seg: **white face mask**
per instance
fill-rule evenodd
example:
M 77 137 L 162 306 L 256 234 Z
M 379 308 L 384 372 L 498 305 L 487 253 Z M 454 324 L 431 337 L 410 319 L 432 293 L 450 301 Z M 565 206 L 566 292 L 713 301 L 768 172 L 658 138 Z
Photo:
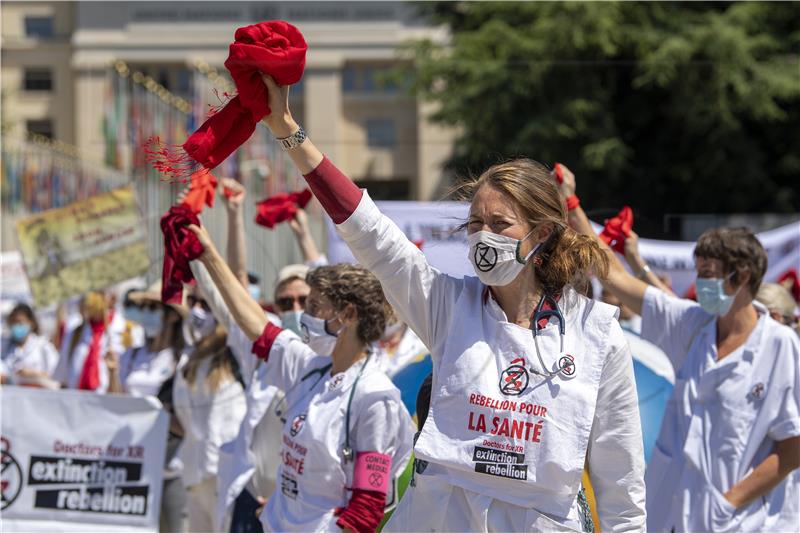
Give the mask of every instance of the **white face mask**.
M 541 243 L 537 244 L 523 259 L 519 255 L 521 243 L 531 235 L 532 231 L 520 240 L 486 231 L 479 231 L 468 236 L 469 258 L 479 279 L 487 286 L 503 286 L 512 282 L 520 273 L 529 259 L 533 256 L 540 247 Z
M 216 321 L 212 313 L 198 306 L 191 308 L 190 314 L 188 319 L 184 321 L 184 332 L 189 334 L 184 336 L 187 343 L 193 345 L 198 341 L 213 332 L 216 327 Z
M 340 328 L 337 332 L 333 333 L 329 332 L 328 325 L 328 321 L 320 318 L 314 317 L 304 312 L 300 318 L 301 337 L 306 344 L 316 353 L 322 355 L 331 355 L 335 346 L 338 337 L 344 328 Z
M 163 311 L 159 310 L 145 310 L 140 313 L 139 318 L 140 318 L 139 322 L 145 332 L 145 336 L 148 338 L 153 338 L 161 331 L 163 320 Z
M 304 311 L 287 311 L 280 314 L 282 326 L 285 329 L 291 330 L 299 336 L 303 337 L 303 333 L 301 329 L 301 325 L 300 321 Z

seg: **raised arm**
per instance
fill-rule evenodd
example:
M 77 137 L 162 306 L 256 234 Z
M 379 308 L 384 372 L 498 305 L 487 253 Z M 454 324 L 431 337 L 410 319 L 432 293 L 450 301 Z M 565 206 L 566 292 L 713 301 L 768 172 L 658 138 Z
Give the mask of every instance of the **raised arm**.
M 637 314 L 641 314 L 644 296 L 647 284 L 633 276 L 627 271 L 611 249 L 595 233 L 588 218 L 580 205 L 569 208 L 568 217 L 569 224 L 575 231 L 594 238 L 609 258 L 609 270 L 608 277 L 602 281 L 604 289 L 609 290 L 616 295 L 622 304 L 630 308 Z M 573 173 L 563 166 L 563 182 L 559 184 L 560 193 L 564 199 L 574 197 L 576 190 L 576 181 Z
M 227 192 L 224 197 L 228 221 L 227 255 L 230 268 L 243 286 L 248 287 L 248 280 L 246 264 L 245 229 L 243 211 L 243 205 L 246 194 L 245 189 L 238 181 L 230 178 L 222 178 L 221 184 Z
M 308 222 L 308 217 L 304 209 L 298 208 L 295 218 L 290 220 L 289 224 L 300 248 L 303 255 L 304 264 L 313 265 L 318 263 L 322 257 L 311 234 L 310 228 Z
M 626 239 L 624 244 L 626 261 L 637 278 L 659 289 L 672 296 L 675 296 L 671 288 L 661 281 L 661 280 L 649 267 L 639 253 L 639 242 L 638 235 L 632 231 Z
M 361 190 L 312 144 L 311 140 L 306 138 L 286 152 L 303 174 L 310 188 L 336 226 L 339 234 L 348 245 L 359 263 L 372 272 L 381 282 L 387 298 L 404 322 L 409 325 L 430 350 L 438 331 L 445 331 L 452 317 L 448 310 L 455 301 L 462 282 L 441 274 L 428 264 L 424 255 L 391 220 L 383 216 L 368 196 Z M 263 77 L 268 89 L 271 113 L 263 120 L 278 140 L 295 135 L 299 129 L 288 108 L 288 87 L 278 87 L 268 75 Z
M 256 341 L 262 333 L 268 321 L 261 307 L 250 295 L 245 286 L 241 284 L 214 245 L 206 229 L 195 225 L 189 225 L 189 229 L 195 233 L 205 249 L 199 260 L 204 265 L 221 295 L 226 305 L 237 324 L 250 340 Z

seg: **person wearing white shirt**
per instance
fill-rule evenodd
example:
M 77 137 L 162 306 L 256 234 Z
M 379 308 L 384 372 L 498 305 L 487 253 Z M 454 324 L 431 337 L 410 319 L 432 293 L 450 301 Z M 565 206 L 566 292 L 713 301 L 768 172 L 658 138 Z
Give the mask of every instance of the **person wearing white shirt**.
M 288 87 L 278 87 L 270 77 L 263 76 L 272 113 L 263 120 L 284 146 L 358 261 L 376 275 L 395 311 L 431 350 L 433 373 L 430 411 L 414 448 L 418 462 L 415 478 L 386 527 L 386 531 L 457 530 L 487 531 L 514 530 L 574 531 L 589 527 L 588 507 L 580 483 L 585 463 L 596 493 L 601 528 L 605 531 L 641 530 L 645 524 L 643 447 L 632 360 L 613 307 L 580 296 L 569 284 L 576 275 L 592 269 L 602 274 L 608 263 L 597 245 L 567 228 L 565 206 L 545 166 L 525 159 L 491 167 L 465 191 L 472 204 L 467 226 L 470 259 L 478 277 L 454 278 L 436 270 L 393 222 L 381 214 L 373 202 L 316 149 L 288 110 Z
M 54 346 L 46 339 L 39 336 L 39 328 L 37 319 L 31 307 L 26 304 L 20 303 L 15 306 L 9 314 L 7 320 L 10 336 L 2 341 L 2 360 L 8 372 L 7 379 L 14 382 L 36 383 L 39 379 L 48 381 L 58 365 L 59 355 Z
M 699 237 L 694 253 L 697 276 L 697 302 L 677 298 L 630 275 L 607 247 L 602 245 L 612 265 L 603 287 L 615 294 L 623 304 L 642 316 L 642 337 L 663 349 L 675 368 L 676 382 L 646 474 L 648 531 L 660 532 L 792 531 L 800 524 L 796 470 L 800 465 L 800 342 L 790 329 L 772 320 L 766 308 L 753 300 L 767 268 L 767 255 L 757 238 L 746 228 L 709 229 Z M 570 223 L 579 231 L 596 239 L 586 215 L 580 207 L 570 212 Z M 575 194 L 574 178 L 564 179 L 564 196 Z
M 184 355 L 178 364 L 173 390 L 174 407 L 184 431 L 184 438 L 177 454 L 183 465 L 182 480 L 187 489 L 187 510 L 190 531 L 215 531 L 217 527 L 217 478 L 220 447 L 235 437 L 246 413 L 246 400 L 235 358 L 227 345 L 227 336 L 223 328 L 217 324 L 201 294 L 193 293 L 186 298 L 193 304 L 190 313 L 190 324 L 187 335 L 195 341 L 189 353 Z
M 344 264 L 317 268 L 308 274 L 307 281 L 311 288 L 302 322 L 307 346 L 291 331 L 278 328 L 267 320 L 257 303 L 247 293 L 217 252 L 205 228 L 188 226 L 198 237 L 205 250 L 199 259 L 205 266 L 240 328 L 254 342 L 253 353 L 265 360 L 262 383 L 274 385 L 286 393 L 276 412 L 284 421 L 278 477 L 281 485 L 268 500 L 260 515 L 264 531 L 370 531 L 378 527 L 387 504 L 394 503 L 396 482 L 411 453 L 413 424 L 396 388 L 372 358 L 371 345 L 383 334 L 388 307 L 377 279 L 362 268 Z

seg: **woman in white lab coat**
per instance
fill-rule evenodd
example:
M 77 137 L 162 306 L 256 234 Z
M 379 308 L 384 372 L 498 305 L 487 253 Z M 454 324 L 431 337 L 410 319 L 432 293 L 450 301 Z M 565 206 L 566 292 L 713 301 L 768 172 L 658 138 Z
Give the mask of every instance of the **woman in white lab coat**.
M 394 483 L 410 457 L 414 427 L 397 389 L 381 370 L 371 351 L 371 345 L 383 334 L 388 307 L 378 281 L 363 268 L 345 265 L 319 267 L 308 274 L 307 282 L 311 288 L 302 322 L 308 345 L 290 330 L 283 330 L 268 321 L 260 307 L 239 283 L 214 247 L 204 227 L 190 226 L 197 234 L 205 250 L 201 259 L 242 331 L 254 340 L 253 353 L 265 360 L 265 374 L 259 376 L 260 385 L 275 385 L 286 393 L 276 412 L 284 421 L 278 482 L 280 486 L 269 499 L 260 516 L 264 531 L 372 531 L 380 524 L 386 505 L 395 502 Z
M 189 531 L 215 531 L 218 523 L 216 515 L 217 503 L 217 478 L 220 447 L 235 437 L 247 411 L 244 389 L 240 381 L 238 367 L 227 343 L 227 336 L 223 328 L 217 325 L 203 298 L 197 293 L 187 298 L 192 305 L 192 323 L 184 330 L 188 339 L 199 339 L 178 364 L 173 389 L 173 400 L 175 411 L 184 431 L 184 436 L 177 455 L 183 464 L 182 479 L 187 489 L 187 508 Z
M 29 384 L 43 381 L 48 383 L 59 362 L 59 353 L 49 340 L 39 335 L 39 328 L 38 321 L 31 307 L 21 302 L 15 306 L 9 314 L 7 320 L 10 336 L 3 340 L 0 356 L 5 367 L 9 369 L 6 377 L 9 382 L 17 382 Z
M 612 268 L 603 286 L 642 317 L 642 337 L 663 349 L 675 368 L 676 382 L 646 474 L 648 531 L 796 531 L 800 522 L 797 477 L 788 475 L 800 465 L 800 343 L 793 331 L 770 318 L 768 311 L 754 299 L 767 267 L 767 254 L 755 236 L 744 227 L 707 230 L 698 240 L 694 253 L 698 279 L 696 285 L 698 302 L 675 298 L 629 274 L 604 244 Z M 570 213 L 570 224 L 587 235 L 595 237 L 585 213 L 578 207 Z M 575 194 L 574 175 L 567 173 L 561 190 L 564 197 Z M 645 266 L 639 276 L 650 275 Z
M 380 213 L 374 203 L 313 146 L 288 111 L 288 91 L 265 76 L 272 114 L 264 120 L 294 161 L 360 263 L 377 275 L 395 311 L 432 351 L 433 376 L 430 412 L 415 446 L 418 473 L 386 528 L 396 530 L 533 530 L 570 531 L 588 529 L 588 514 L 581 488 L 581 473 L 587 464 L 596 494 L 603 531 L 641 530 L 645 522 L 642 441 L 631 356 L 612 307 L 580 296 L 569 284 L 574 277 L 592 268 L 602 275 L 608 262 L 594 243 L 566 228 L 566 210 L 545 166 L 524 159 L 491 167 L 465 193 L 472 203 L 467 228 L 471 260 L 478 277 L 454 278 L 435 270 L 396 225 Z

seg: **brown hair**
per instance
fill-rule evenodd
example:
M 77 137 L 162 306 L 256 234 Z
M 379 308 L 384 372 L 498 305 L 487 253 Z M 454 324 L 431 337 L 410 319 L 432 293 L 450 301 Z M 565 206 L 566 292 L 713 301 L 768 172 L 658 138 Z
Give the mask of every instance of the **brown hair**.
M 542 245 L 537 255 L 542 263 L 533 267 L 536 277 L 546 290 L 552 293 L 559 293 L 565 285 L 575 282 L 591 270 L 602 279 L 608 275 L 609 261 L 593 237 L 580 235 L 568 227 L 566 206 L 560 197 L 557 187 L 546 166 L 530 159 L 522 158 L 494 165 L 482 173 L 477 179 L 469 180 L 455 189 L 454 194 L 457 199 L 464 201 L 472 201 L 476 193 L 484 186 L 490 186 L 510 198 L 519 212 L 532 228 L 544 224 L 550 224 L 553 228 L 551 235 Z
M 733 228 L 715 228 L 707 230 L 698 238 L 694 252 L 695 257 L 721 260 L 725 275 L 733 273 L 731 279 L 732 283 L 739 283 L 742 272 L 750 272 L 750 277 L 747 286 L 750 295 L 755 296 L 766 272 L 767 266 L 767 254 L 763 247 L 756 237 L 748 228 L 742 227 Z
M 216 392 L 223 383 L 235 379 L 235 372 L 233 364 L 234 359 L 227 345 L 227 335 L 222 326 L 218 325 L 214 332 L 202 338 L 195 347 L 183 370 L 185 379 L 193 390 L 196 385 L 197 374 L 200 364 L 207 358 L 211 358 L 205 382 L 211 392 Z
M 31 332 L 38 335 L 40 331 L 39 328 L 39 324 L 36 316 L 33 310 L 29 305 L 20 302 L 16 304 L 7 317 L 7 323 L 10 323 L 15 315 L 23 315 L 31 324 Z
M 310 287 L 317 290 L 329 300 L 337 311 L 343 310 L 348 304 L 352 304 L 356 311 L 358 317 L 357 334 L 360 340 L 366 344 L 379 340 L 383 335 L 388 317 L 391 313 L 391 309 L 385 298 L 381 285 L 374 275 L 362 267 L 349 264 L 339 264 L 330 266 L 324 266 L 311 270 L 307 275 L 306 280 Z

